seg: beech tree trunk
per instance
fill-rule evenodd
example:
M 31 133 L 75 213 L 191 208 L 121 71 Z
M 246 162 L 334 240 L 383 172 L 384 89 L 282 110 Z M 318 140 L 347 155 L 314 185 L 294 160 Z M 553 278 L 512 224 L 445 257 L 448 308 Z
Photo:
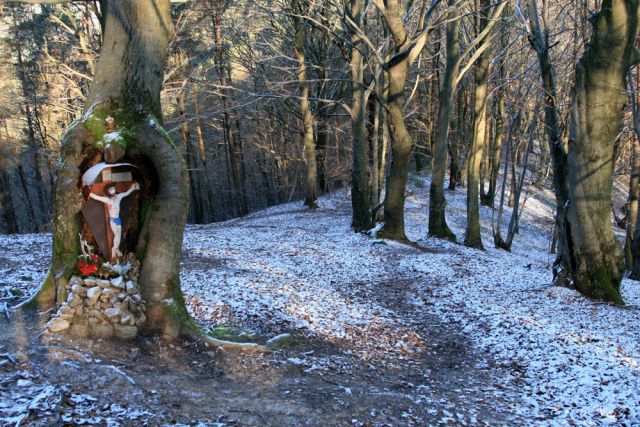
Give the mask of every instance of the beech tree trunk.
M 306 167 L 305 186 L 305 197 L 304 204 L 311 209 L 317 209 L 318 179 L 317 163 L 316 154 L 316 144 L 314 134 L 314 119 L 311 109 L 309 99 L 310 88 L 307 79 L 307 69 L 305 53 L 305 23 L 301 17 L 297 16 L 292 18 L 294 27 L 294 47 L 297 64 L 297 74 L 298 80 L 301 86 L 300 103 L 300 112 L 303 122 L 303 148 Z M 293 9 L 299 16 L 304 13 L 302 6 L 294 0 L 292 4 Z
M 367 97 L 365 93 L 364 82 L 364 60 L 362 52 L 364 44 L 355 30 L 351 30 L 350 70 L 352 79 L 351 87 L 352 99 L 350 110 L 352 129 L 352 145 L 353 149 L 352 162 L 352 226 L 356 232 L 366 231 L 372 228 L 373 224 L 372 219 L 369 177 L 369 145 L 367 137 L 366 120 Z M 362 23 L 362 7 L 361 0 L 350 0 L 349 11 L 354 22 L 360 24 Z
M 640 76 L 636 77 L 637 80 L 634 86 L 631 74 L 630 74 L 632 106 L 633 110 L 634 139 L 632 141 L 632 156 L 631 173 L 629 189 L 629 199 L 627 225 L 627 235 L 625 247 L 625 260 L 626 268 L 630 273 L 629 278 L 636 280 L 640 280 L 640 222 L 638 222 L 638 203 L 640 196 L 640 114 L 637 93 L 640 81 Z
M 527 4 L 532 33 L 530 37 L 530 41 L 538 56 L 541 76 L 544 90 L 545 114 L 545 127 L 553 168 L 553 184 L 556 202 L 556 245 L 556 258 L 553 269 L 554 283 L 567 285 L 569 281 L 569 260 L 566 244 L 566 217 L 565 212 L 568 199 L 567 154 L 562 136 L 562 131 L 559 112 L 557 104 L 557 92 L 555 72 L 551 61 L 548 29 L 545 24 L 544 31 L 540 24 L 536 0 L 528 0 Z M 543 17 L 546 16 L 547 1 L 543 2 Z
M 447 150 L 451 112 L 454 99 L 458 69 L 460 64 L 459 17 L 461 12 L 458 7 L 454 7 L 454 12 L 448 16 L 449 20 L 446 27 L 446 66 L 441 90 L 439 96 L 438 116 L 433 144 L 433 165 L 429 199 L 429 228 L 428 235 L 443 238 L 456 242 L 456 235 L 451 231 L 446 222 L 445 212 L 446 202 L 444 193 L 445 173 L 447 166 Z M 457 162 L 457 156 L 452 156 L 452 162 Z M 449 8 L 456 2 L 449 0 Z
M 488 81 L 491 55 L 487 48 L 480 56 L 476 65 L 475 76 L 474 108 L 473 117 L 473 129 L 467 177 L 467 223 L 465 233 L 464 246 L 480 249 L 484 249 L 481 236 L 479 210 L 479 184 L 480 166 L 485 142 L 486 130 L 486 109 L 488 90 Z M 487 24 L 487 9 L 489 5 L 489 0 L 480 0 L 480 25 L 481 31 Z M 482 44 L 491 42 L 486 39 Z
M 622 304 L 623 300 L 620 291 L 620 284 L 624 271 L 624 265 L 621 248 L 614 235 L 611 222 L 611 203 L 614 143 L 622 124 L 621 109 L 627 101 L 626 88 L 626 78 L 629 67 L 638 60 L 638 52 L 634 49 L 640 12 L 638 0 L 604 0 L 599 13 L 593 19 L 593 37 L 577 67 L 572 109 L 568 157 L 568 168 L 569 200 L 567 212 L 568 227 L 564 242 L 568 251 L 570 275 L 573 285 L 581 292 L 590 297 Z
M 105 12 L 104 43 L 83 116 L 69 127 L 63 137 L 60 160 L 57 167 L 53 200 L 53 253 L 49 272 L 39 291 L 24 306 L 47 306 L 62 302 L 56 300 L 56 288 L 72 274 L 80 252 L 78 237 L 80 230 L 79 213 L 83 205 L 83 198 L 78 186 L 79 178 L 92 160 L 101 155 L 100 141 L 106 131 L 101 124 L 105 117 L 112 116 L 119 130 L 128 132 L 131 137 L 116 160 L 140 160 L 151 166 L 156 176 L 147 178 L 156 181 L 155 193 L 143 218 L 135 253 L 141 263 L 139 281 L 141 295 L 147 306 L 147 319 L 142 328 L 147 334 L 161 334 L 169 339 L 175 338 L 189 321 L 180 287 L 179 265 L 184 229 L 187 217 L 189 184 L 185 162 L 161 124 L 160 94 L 167 50 L 173 32 L 168 0 L 111 0 Z

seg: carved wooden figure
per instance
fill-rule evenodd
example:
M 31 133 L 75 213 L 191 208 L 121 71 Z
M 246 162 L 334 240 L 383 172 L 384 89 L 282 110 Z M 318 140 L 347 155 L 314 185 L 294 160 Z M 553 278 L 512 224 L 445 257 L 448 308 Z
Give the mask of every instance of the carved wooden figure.
M 114 164 L 98 163 L 87 170 L 82 178 L 83 192 L 85 202 L 82 213 L 89 231 L 103 256 L 113 262 L 123 256 L 123 252 L 127 250 L 126 243 L 123 244 L 124 237 L 135 221 L 135 217 L 138 212 L 138 192 L 140 185 L 134 178 L 134 173 L 139 172 L 132 164 L 122 163 Z

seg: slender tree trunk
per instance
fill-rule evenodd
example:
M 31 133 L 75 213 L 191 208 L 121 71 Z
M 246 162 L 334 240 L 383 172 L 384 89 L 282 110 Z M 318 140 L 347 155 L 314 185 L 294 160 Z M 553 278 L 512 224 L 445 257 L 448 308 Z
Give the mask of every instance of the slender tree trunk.
M 640 11 L 638 0 L 604 0 L 599 14 L 593 18 L 594 26 L 593 37 L 576 69 L 571 120 L 568 160 L 569 203 L 567 212 L 568 226 L 566 242 L 570 259 L 569 265 L 573 285 L 581 292 L 588 296 L 621 304 L 620 284 L 624 270 L 624 263 L 620 246 L 613 233 L 611 221 L 612 168 L 614 144 L 622 122 L 621 109 L 627 101 L 626 90 L 626 77 L 628 69 L 640 57 L 634 48 Z
M 439 96 L 439 105 L 433 147 L 433 161 L 432 178 L 430 187 L 429 208 L 429 228 L 428 235 L 443 238 L 456 242 L 456 237 L 446 223 L 445 211 L 446 203 L 444 192 L 444 187 L 449 135 L 450 118 L 454 97 L 460 59 L 459 32 L 459 22 L 460 8 L 454 7 L 455 12 L 449 15 L 449 21 L 446 27 L 446 66 L 441 90 Z M 450 0 L 448 5 L 452 7 L 455 2 Z M 457 160 L 457 156 L 452 157 L 452 162 Z
M 352 175 L 352 209 L 353 213 L 352 226 L 356 232 L 366 231 L 372 228 L 373 224 L 369 180 L 369 150 L 366 125 L 366 109 L 367 99 L 364 86 L 364 59 L 362 53 L 364 44 L 354 30 L 351 35 L 350 69 L 352 81 L 351 87 L 352 91 L 351 115 L 353 146 L 352 154 L 353 158 Z M 350 11 L 352 18 L 356 23 L 361 24 L 363 19 L 361 0 L 350 0 Z
M 562 137 L 562 133 L 559 110 L 557 104 L 558 97 L 556 83 L 555 72 L 551 62 L 548 30 L 545 24 L 544 31 L 540 25 L 536 0 L 528 0 L 527 4 L 529 12 L 529 16 L 533 33 L 530 40 L 537 53 L 540 67 L 541 76 L 545 93 L 544 99 L 545 105 L 545 126 L 548 144 L 553 166 L 553 185 L 556 202 L 556 230 L 557 240 L 556 257 L 553 268 L 554 280 L 557 284 L 567 285 L 570 281 L 569 272 L 569 256 L 567 242 L 566 208 L 568 200 L 568 176 L 567 154 Z M 543 5 L 543 17 L 546 16 L 547 1 Z
M 304 204 L 311 209 L 317 209 L 318 176 L 316 154 L 316 146 L 314 134 L 314 119 L 311 109 L 309 99 L 310 88 L 307 79 L 307 69 L 305 53 L 305 40 L 306 36 L 305 23 L 301 17 L 293 17 L 295 37 L 294 45 L 295 55 L 297 63 L 297 77 L 301 86 L 300 103 L 300 112 L 303 122 L 303 143 L 304 157 L 306 166 L 305 187 L 305 199 Z M 293 4 L 294 8 L 299 14 L 303 14 L 303 10 L 297 2 L 297 0 L 293 0 Z
M 222 30 L 223 0 L 212 0 L 214 8 L 213 20 L 216 58 L 218 77 L 221 86 L 223 109 L 224 107 L 223 120 L 223 126 L 228 146 L 229 156 L 229 162 L 233 184 L 232 193 L 239 215 L 245 215 L 248 211 L 248 205 L 246 197 L 245 178 L 243 171 L 242 159 L 243 155 L 242 145 L 239 136 L 234 133 L 233 128 L 234 121 L 231 112 L 230 94 L 228 88 L 229 82 L 227 76 L 227 62 Z
M 1 206 L 0 208 L 4 223 L 4 228 L 3 232 L 7 234 L 17 233 L 19 231 L 15 212 L 16 208 L 14 204 L 11 189 L 11 181 L 7 167 L 7 157 L 5 152 L 3 135 L 0 132 L 0 198 Z
M 480 249 L 484 249 L 481 238 L 479 208 L 479 174 L 486 133 L 486 107 L 488 91 L 488 82 L 491 56 L 489 48 L 480 55 L 476 65 L 475 74 L 474 108 L 473 119 L 473 131 L 467 177 L 467 224 L 465 233 L 464 246 Z M 481 9 L 480 16 L 480 32 L 487 24 L 487 9 L 489 5 L 489 0 L 480 0 Z M 491 42 L 489 40 L 485 40 L 482 44 Z

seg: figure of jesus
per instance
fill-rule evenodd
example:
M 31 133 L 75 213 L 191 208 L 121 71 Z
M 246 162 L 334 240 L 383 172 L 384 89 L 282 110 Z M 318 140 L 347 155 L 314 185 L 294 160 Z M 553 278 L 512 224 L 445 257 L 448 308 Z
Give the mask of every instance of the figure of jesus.
M 93 199 L 103 203 L 107 206 L 109 217 L 109 224 L 114 236 L 112 249 L 111 250 L 111 257 L 113 258 L 122 257 L 123 255 L 119 249 L 121 241 L 122 225 L 122 221 L 119 216 L 120 210 L 120 204 L 123 199 L 131 194 L 132 192 L 140 189 L 140 185 L 135 181 L 126 192 L 116 194 L 116 189 L 115 184 L 112 183 L 105 185 L 104 190 L 105 196 L 100 196 L 92 192 L 89 196 Z

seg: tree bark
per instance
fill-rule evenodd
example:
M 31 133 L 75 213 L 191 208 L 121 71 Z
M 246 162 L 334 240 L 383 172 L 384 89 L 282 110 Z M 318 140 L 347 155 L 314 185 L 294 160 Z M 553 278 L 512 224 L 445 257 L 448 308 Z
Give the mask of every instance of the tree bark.
M 605 0 L 598 15 L 594 17 L 593 37 L 577 67 L 572 108 L 568 158 L 569 203 L 567 212 L 568 226 L 565 243 L 569 252 L 569 265 L 572 284 L 581 292 L 590 297 L 622 304 L 623 300 L 620 291 L 620 284 L 624 270 L 622 252 L 612 230 L 611 217 L 612 169 L 614 145 L 617 133 L 622 126 L 621 110 L 627 100 L 626 91 L 626 78 L 628 69 L 638 56 L 634 48 L 640 11 L 638 0 Z

